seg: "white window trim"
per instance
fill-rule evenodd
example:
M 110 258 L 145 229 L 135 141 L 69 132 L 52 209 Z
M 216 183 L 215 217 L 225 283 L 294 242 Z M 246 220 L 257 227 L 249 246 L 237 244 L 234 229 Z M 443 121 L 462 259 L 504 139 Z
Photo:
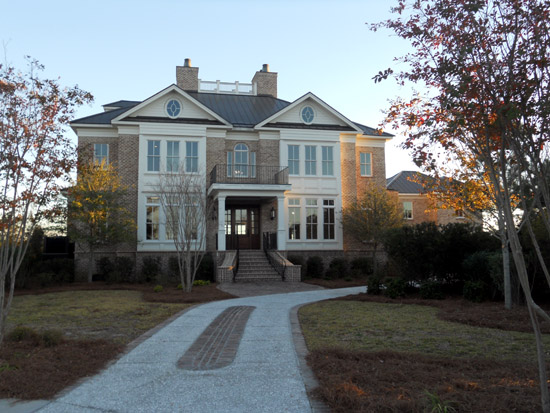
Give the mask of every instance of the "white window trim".
M 372 177 L 373 175 L 373 154 L 370 152 L 360 152 L 359 161 L 360 169 L 359 167 L 360 172 L 360 176 L 365 177 Z M 361 155 L 370 155 L 370 163 L 362 163 Z M 362 171 L 362 167 L 363 165 L 368 166 L 366 165 L 370 165 L 370 174 L 363 174 Z
M 413 202 L 411 201 L 403 201 L 403 216 L 405 220 L 412 220 L 414 219 L 413 208 Z M 405 204 L 410 204 L 410 210 L 405 208 Z M 409 216 L 405 216 L 405 212 L 407 211 L 410 211 L 410 218 Z

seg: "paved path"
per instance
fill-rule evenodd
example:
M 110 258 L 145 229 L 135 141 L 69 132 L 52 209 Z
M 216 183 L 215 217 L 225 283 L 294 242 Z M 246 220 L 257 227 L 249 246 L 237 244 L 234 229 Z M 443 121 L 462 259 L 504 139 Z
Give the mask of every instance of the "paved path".
M 298 356 L 293 342 L 289 313 L 295 306 L 326 299 L 363 292 L 364 286 L 344 289 L 311 291 L 241 298 L 215 302 L 194 307 L 147 339 L 104 371 L 40 409 L 41 413 L 88 412 L 302 412 L 312 411 L 311 405 L 306 393 Z M 187 369 L 179 367 L 191 358 L 209 354 L 204 344 L 210 340 L 212 344 L 210 354 L 226 352 L 222 362 L 226 367 L 199 370 Z M 235 332 L 225 327 L 226 337 L 205 337 L 207 328 L 215 319 L 217 323 L 233 322 L 244 327 L 239 344 L 237 339 L 236 352 L 227 347 L 235 346 Z M 238 306 L 255 307 L 246 317 L 236 315 L 231 320 L 231 314 L 237 314 L 233 308 Z M 225 313 L 229 319 L 222 320 L 222 311 L 232 309 Z M 196 340 L 203 340 L 201 345 L 192 346 Z M 193 365 L 210 365 L 206 362 Z M 227 366 L 227 357 L 232 358 Z

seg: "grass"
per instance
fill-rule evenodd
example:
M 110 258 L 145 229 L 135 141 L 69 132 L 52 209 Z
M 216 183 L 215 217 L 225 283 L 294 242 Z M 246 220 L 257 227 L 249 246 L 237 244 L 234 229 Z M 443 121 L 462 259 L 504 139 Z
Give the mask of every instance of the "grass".
M 300 308 L 299 314 L 303 332 L 310 350 L 336 347 L 348 350 L 382 351 L 389 349 L 399 352 L 413 352 L 457 358 L 469 358 L 476 357 L 500 360 L 512 360 L 530 362 L 536 362 L 535 346 L 533 334 L 476 327 L 441 320 L 437 317 L 438 309 L 428 306 L 347 301 L 327 301 Z M 550 336 L 545 336 L 545 345 L 550 347 Z
M 8 330 L 18 325 L 25 325 L 36 330 L 55 329 L 62 330 L 66 337 L 78 339 L 108 339 L 120 343 L 128 343 L 172 315 L 190 306 L 189 304 L 149 303 L 142 300 L 140 292 L 120 290 L 112 291 L 75 291 L 33 295 L 15 296 L 8 320 Z
M 37 399 L 50 399 L 62 390 L 84 377 L 95 374 L 124 350 L 127 344 L 176 313 L 197 303 L 230 298 L 234 297 L 217 289 L 215 285 L 195 287 L 190 294 L 168 287 L 159 292 L 153 292 L 154 286 L 145 284 L 111 285 L 100 283 L 58 286 L 33 290 L 19 290 L 14 298 L 7 325 L 8 335 L 0 348 L 0 398 Z M 19 334 L 9 334 L 20 325 Z

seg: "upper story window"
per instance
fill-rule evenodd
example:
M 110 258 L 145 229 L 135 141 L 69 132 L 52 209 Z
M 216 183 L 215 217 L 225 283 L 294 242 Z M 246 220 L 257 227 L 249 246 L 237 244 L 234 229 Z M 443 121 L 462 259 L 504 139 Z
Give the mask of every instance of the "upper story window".
M 158 172 L 160 169 L 160 140 L 147 140 L 147 171 Z
M 289 174 L 292 175 L 299 175 L 300 171 L 299 164 L 299 145 L 289 145 L 288 148 L 288 160 Z
M 104 143 L 99 143 L 101 144 L 94 144 L 94 163 L 102 164 L 103 160 L 106 164 L 110 160 L 108 159 L 109 153 L 109 145 Z
M 167 114 L 170 118 L 174 118 L 178 117 L 181 112 L 182 106 L 181 102 L 179 100 L 175 99 L 170 99 L 167 103 L 165 109 Z
M 242 143 L 235 145 L 233 152 L 227 152 L 227 173 L 228 177 L 243 178 L 252 177 L 252 178 L 256 176 L 256 153 L 249 151 L 248 146 Z
M 370 153 L 365 153 L 361 152 L 360 155 L 360 172 L 361 176 L 365 176 L 369 177 L 372 176 L 372 154 Z
M 186 172 L 198 172 L 198 142 L 186 142 L 186 155 L 185 159 L 186 163 Z
M 334 173 L 333 168 L 333 147 L 331 146 L 322 146 L 322 175 L 327 176 L 333 176 Z
M 310 106 L 304 106 L 301 110 L 300 112 L 301 118 L 304 123 L 308 125 L 312 123 L 315 117 L 315 113 L 312 107 Z
M 308 175 L 316 175 L 316 146 L 312 146 L 306 145 L 305 148 L 305 174 Z
M 179 168 L 180 159 L 179 152 L 179 141 L 168 141 L 167 144 L 166 167 L 166 172 L 178 172 Z
M 404 219 L 411 220 L 413 219 L 413 203 L 409 201 L 405 201 L 407 202 L 403 202 L 403 213 Z

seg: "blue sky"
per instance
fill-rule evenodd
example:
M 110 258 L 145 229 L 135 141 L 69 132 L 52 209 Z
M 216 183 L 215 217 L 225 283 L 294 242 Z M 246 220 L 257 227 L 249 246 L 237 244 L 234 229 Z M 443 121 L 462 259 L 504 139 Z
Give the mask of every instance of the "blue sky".
M 367 24 L 388 18 L 392 2 L 369 0 L 291 0 L 221 1 L 216 0 L 190 1 L 184 0 L 130 1 L 120 0 L 102 1 L 26 1 L 0 0 L 3 17 L 0 27 L 0 39 L 4 49 L 1 61 L 23 68 L 25 55 L 30 55 L 46 65 L 46 77 L 60 77 L 62 85 L 77 85 L 95 95 L 95 102 L 78 110 L 77 118 L 102 111 L 101 105 L 121 99 L 142 100 L 175 82 L 175 66 L 183 64 L 185 58 L 191 58 L 193 66 L 199 67 L 199 77 L 204 80 L 212 80 L 249 82 L 264 63 L 270 64 L 270 70 L 278 73 L 278 98 L 292 101 L 311 91 L 351 120 L 375 127 L 383 120 L 383 110 L 389 106 L 388 99 L 410 94 L 410 89 L 399 89 L 392 80 L 376 84 L 371 79 L 378 71 L 394 65 L 393 58 L 406 52 L 407 45 L 387 31 L 371 32 Z M 407 169 L 416 169 L 409 156 L 397 147 L 403 138 L 399 134 L 387 145 L 386 158 L 387 177 Z

